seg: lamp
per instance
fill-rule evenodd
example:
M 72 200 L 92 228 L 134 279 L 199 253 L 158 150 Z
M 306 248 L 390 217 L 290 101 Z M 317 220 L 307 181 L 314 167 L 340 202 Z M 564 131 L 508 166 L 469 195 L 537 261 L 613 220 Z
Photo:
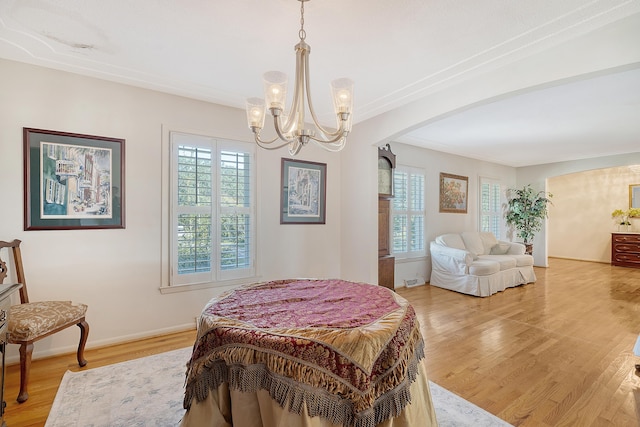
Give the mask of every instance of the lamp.
M 270 71 L 264 74 L 263 78 L 264 82 L 265 99 L 255 98 L 247 99 L 246 106 L 248 125 L 254 134 L 256 143 L 261 147 L 267 149 L 277 149 L 288 145 L 290 155 L 296 155 L 309 141 L 313 141 L 328 151 L 339 151 L 344 148 L 347 136 L 351 129 L 352 123 L 353 95 L 353 81 L 347 78 L 337 79 L 330 83 L 337 123 L 337 130 L 332 130 L 324 127 L 319 123 L 311 101 L 309 69 L 309 61 L 310 47 L 305 41 L 306 33 L 304 29 L 304 3 L 311 0 L 297 0 L 301 2 L 300 17 L 299 43 L 295 46 L 296 56 L 296 69 L 293 98 L 291 109 L 285 114 L 285 106 L 287 87 L 287 75 L 277 71 Z M 263 140 L 260 135 L 265 119 L 265 112 L 267 107 L 273 117 L 274 126 L 277 136 L 271 140 Z M 317 131 L 305 128 L 305 99 L 310 113 Z

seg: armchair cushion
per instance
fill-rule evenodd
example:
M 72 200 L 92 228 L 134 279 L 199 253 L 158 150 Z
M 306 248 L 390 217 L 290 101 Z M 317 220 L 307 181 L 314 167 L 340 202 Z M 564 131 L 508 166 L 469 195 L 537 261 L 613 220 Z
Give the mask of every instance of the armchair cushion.
M 31 341 L 48 334 L 62 327 L 79 322 L 86 315 L 87 305 L 83 304 L 76 304 L 69 301 L 45 301 L 39 302 L 28 303 L 11 306 L 9 316 L 8 333 L 8 341 L 11 343 L 19 343 L 25 341 Z
M 489 254 L 492 255 L 505 255 L 509 250 L 511 246 L 509 243 L 505 242 L 500 242 L 491 247 Z
M 461 236 L 467 250 L 476 255 L 476 256 L 485 254 L 484 245 L 480 233 L 476 232 L 462 232 Z

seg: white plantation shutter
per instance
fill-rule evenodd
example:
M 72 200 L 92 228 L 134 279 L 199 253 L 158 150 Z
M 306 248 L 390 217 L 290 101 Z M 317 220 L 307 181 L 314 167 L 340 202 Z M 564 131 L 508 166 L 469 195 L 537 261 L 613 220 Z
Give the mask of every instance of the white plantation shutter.
M 480 178 L 480 225 L 481 231 L 491 232 L 499 239 L 503 238 L 502 213 L 502 187 L 499 181 L 492 180 L 487 178 Z
M 399 166 L 394 172 L 394 196 L 392 206 L 392 238 L 393 242 L 392 251 L 395 256 L 405 258 L 421 256 L 425 256 L 425 176 L 423 171 L 418 169 Z
M 199 135 L 171 132 L 172 162 L 172 187 L 171 285 L 179 285 L 216 282 L 234 278 L 249 277 L 254 274 L 255 211 L 254 206 L 253 145 L 223 141 Z

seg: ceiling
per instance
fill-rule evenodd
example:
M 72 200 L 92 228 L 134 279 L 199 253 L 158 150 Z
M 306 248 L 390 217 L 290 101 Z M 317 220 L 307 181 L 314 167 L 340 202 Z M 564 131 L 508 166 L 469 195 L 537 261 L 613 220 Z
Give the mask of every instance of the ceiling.
M 379 117 L 464 84 L 571 42 L 588 50 L 595 43 L 608 56 L 592 58 L 617 66 L 593 72 L 594 67 L 571 60 L 539 64 L 541 74 L 551 66 L 575 70 L 560 81 L 538 82 L 504 94 L 497 89 L 483 101 L 422 117 L 417 111 L 415 121 L 393 140 L 515 167 L 640 151 L 640 25 L 640 0 L 522 0 L 406 0 L 386 1 L 358 0 L 317 0 L 305 2 L 304 24 L 311 50 L 311 92 L 319 117 L 329 123 L 334 122 L 328 86 L 331 79 L 348 76 L 355 81 L 354 133 L 361 122 Z M 189 0 L 182 2 L 166 0 L 0 0 L 0 57 L 240 108 L 247 97 L 262 96 L 262 72 L 279 69 L 292 76 L 295 66 L 293 46 L 298 42 L 300 3 L 294 0 Z M 606 38 L 624 24 L 632 30 Z

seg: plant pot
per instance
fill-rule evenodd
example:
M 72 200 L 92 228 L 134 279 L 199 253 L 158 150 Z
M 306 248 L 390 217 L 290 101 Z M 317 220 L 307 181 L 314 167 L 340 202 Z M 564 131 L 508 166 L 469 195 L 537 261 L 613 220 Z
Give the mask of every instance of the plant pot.
M 525 244 L 525 254 L 532 255 L 532 252 L 533 246 L 530 242 L 529 244 Z

